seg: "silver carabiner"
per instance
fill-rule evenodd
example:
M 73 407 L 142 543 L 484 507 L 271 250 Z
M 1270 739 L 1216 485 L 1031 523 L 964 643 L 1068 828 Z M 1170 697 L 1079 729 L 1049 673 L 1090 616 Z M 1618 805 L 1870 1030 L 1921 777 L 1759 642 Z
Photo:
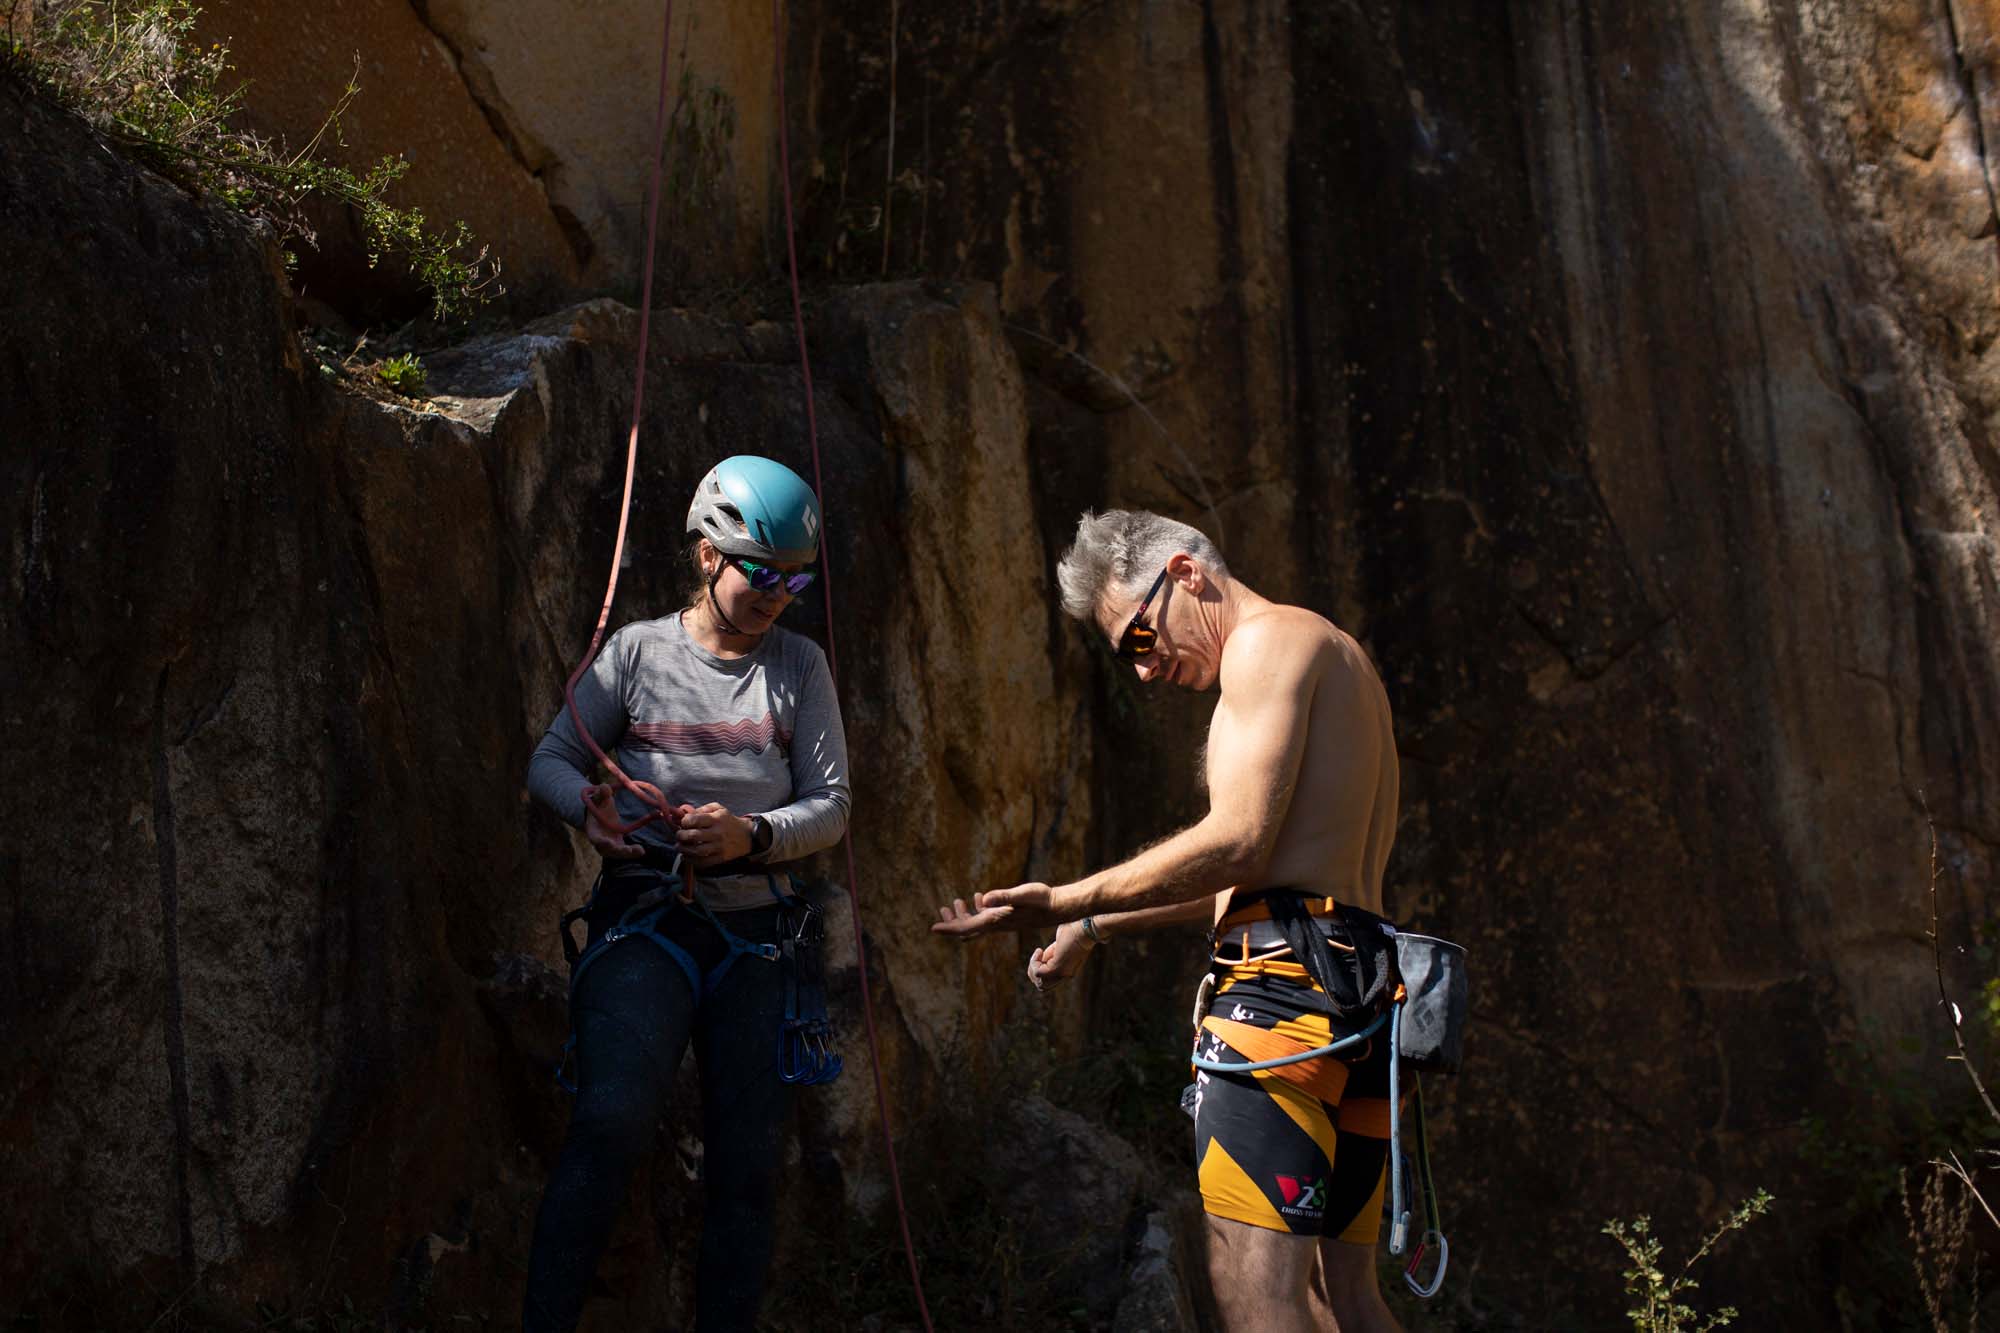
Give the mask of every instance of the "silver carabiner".
M 1426 1230 L 1405 1269 L 1404 1280 L 1407 1288 L 1419 1299 L 1432 1299 L 1441 1288 L 1449 1262 L 1449 1242 L 1442 1232 L 1434 1228 Z M 1415 1275 L 1434 1238 L 1438 1252 L 1437 1269 L 1427 1284 L 1419 1281 Z
M 1213 970 L 1204 974 L 1198 989 L 1191 1018 L 1195 1043 L 1200 1043 L 1204 1019 L 1208 1014 L 1216 984 L 1216 978 Z

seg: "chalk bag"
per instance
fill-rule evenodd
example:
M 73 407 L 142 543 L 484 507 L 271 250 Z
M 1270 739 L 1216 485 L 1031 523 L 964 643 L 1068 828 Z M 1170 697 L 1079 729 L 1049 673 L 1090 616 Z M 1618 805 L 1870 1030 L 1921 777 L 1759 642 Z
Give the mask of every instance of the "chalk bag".
M 1469 989 L 1465 950 L 1459 945 L 1434 937 L 1399 931 L 1395 937 L 1400 975 L 1407 992 L 1399 1027 L 1397 1054 L 1417 1070 L 1447 1074 L 1456 1072 L 1461 1068 L 1469 1004 Z

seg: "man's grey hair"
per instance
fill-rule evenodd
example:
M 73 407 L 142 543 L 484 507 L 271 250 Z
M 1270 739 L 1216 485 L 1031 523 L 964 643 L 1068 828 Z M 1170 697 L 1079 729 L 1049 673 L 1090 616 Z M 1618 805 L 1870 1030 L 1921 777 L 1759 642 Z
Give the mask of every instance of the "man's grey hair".
M 1108 510 L 1102 513 L 1083 512 L 1072 544 L 1059 560 L 1057 575 L 1065 614 L 1080 620 L 1092 620 L 1101 601 L 1112 591 L 1138 596 L 1174 554 L 1188 553 L 1213 575 L 1228 574 L 1220 551 L 1206 535 L 1189 524 L 1147 511 Z

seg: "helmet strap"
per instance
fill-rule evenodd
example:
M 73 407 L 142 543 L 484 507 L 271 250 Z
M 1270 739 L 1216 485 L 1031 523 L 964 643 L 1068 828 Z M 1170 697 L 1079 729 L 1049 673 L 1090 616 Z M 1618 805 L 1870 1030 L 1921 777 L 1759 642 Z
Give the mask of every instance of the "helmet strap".
M 751 637 L 732 622 L 722 610 L 715 595 L 715 587 L 727 563 L 726 559 L 719 563 L 707 581 L 707 591 L 712 613 L 722 628 L 731 634 L 740 637 Z

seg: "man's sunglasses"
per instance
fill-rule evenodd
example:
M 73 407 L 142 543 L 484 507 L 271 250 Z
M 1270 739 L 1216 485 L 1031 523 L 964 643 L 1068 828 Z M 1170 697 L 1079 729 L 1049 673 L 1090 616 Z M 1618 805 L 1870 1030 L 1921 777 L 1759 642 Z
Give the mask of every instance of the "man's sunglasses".
M 754 590 L 761 592 L 769 592 L 782 586 L 787 594 L 796 596 L 810 586 L 816 576 L 816 570 L 805 569 L 789 574 L 773 566 L 731 555 L 725 555 L 726 559 L 740 571 Z
M 1168 570 L 1163 567 L 1120 636 L 1114 651 L 1116 658 L 1121 661 L 1134 662 L 1149 656 L 1156 646 L 1157 631 L 1144 621 L 1148 606 L 1167 578 Z

